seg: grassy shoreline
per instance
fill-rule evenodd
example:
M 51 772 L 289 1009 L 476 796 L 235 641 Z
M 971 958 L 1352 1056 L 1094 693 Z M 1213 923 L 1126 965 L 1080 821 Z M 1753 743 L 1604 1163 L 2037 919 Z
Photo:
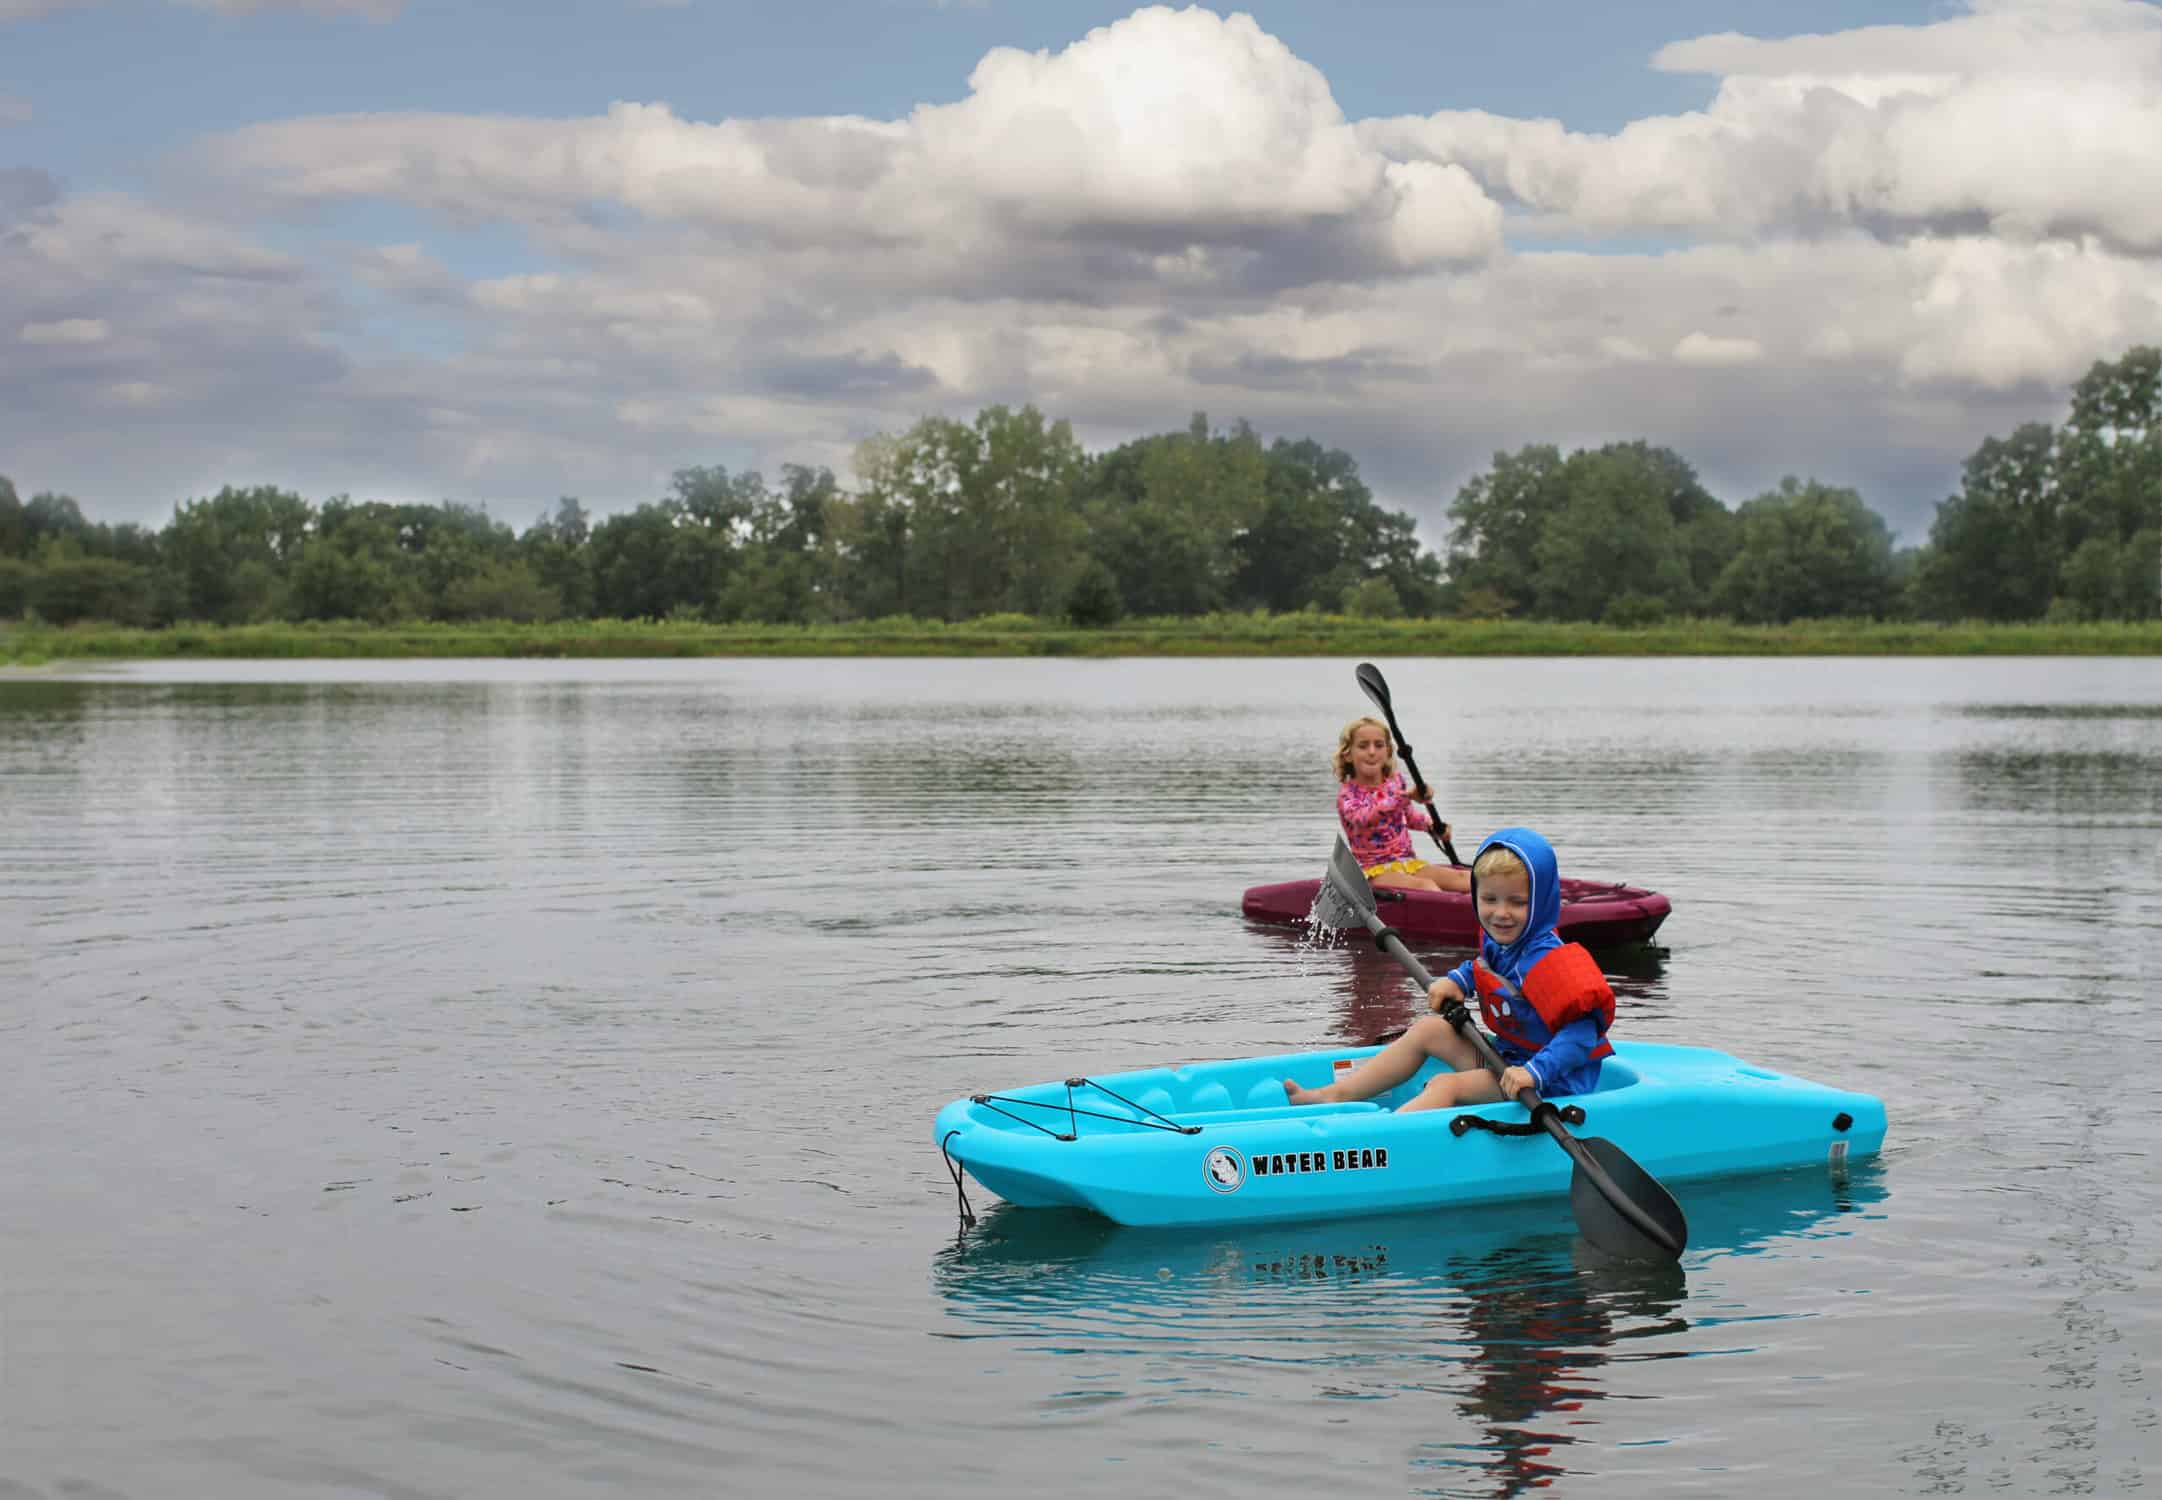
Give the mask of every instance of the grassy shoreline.
M 1365 619 L 1300 613 L 1132 621 L 1096 630 L 1008 615 L 955 624 L 900 619 L 813 626 L 637 621 L 422 623 L 380 626 L 345 622 L 232 626 L 185 625 L 149 630 L 87 624 L 63 628 L 0 622 L 0 664 L 16 666 L 176 658 L 371 658 L 973 656 L 1745 656 L 2162 655 L 2162 621 L 2024 624 L 1819 621 L 1755 627 L 1716 620 L 1681 620 L 1636 629 L 1563 622 Z

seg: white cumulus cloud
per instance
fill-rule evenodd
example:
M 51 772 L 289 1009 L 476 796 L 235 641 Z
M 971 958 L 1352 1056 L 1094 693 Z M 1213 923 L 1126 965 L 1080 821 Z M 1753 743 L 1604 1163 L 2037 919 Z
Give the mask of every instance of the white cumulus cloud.
M 2090 235 L 2135 254 L 2162 255 L 2162 8 L 2136 0 L 1978 0 L 1966 13 L 1924 25 L 1868 27 L 1843 33 L 1768 40 L 1725 34 L 1676 43 L 1656 54 L 1656 67 L 1720 77 L 1717 96 L 1705 111 L 1634 121 L 1610 135 L 1573 132 L 1550 120 L 1523 120 L 1464 110 L 1365 122 L 1362 138 L 1389 154 L 1460 164 L 1491 192 L 1588 234 L 1677 229 L 1740 238 L 1856 225 L 1887 237 L 1977 231 L 2025 240 Z
M 684 120 L 663 104 L 619 103 L 601 117 L 570 120 L 403 114 L 330 116 L 249 127 L 204 144 L 197 160 L 222 178 L 288 199 L 392 198 L 460 218 L 564 226 L 604 203 L 653 222 L 691 226 L 734 243 L 901 257 L 890 269 L 922 284 L 950 287 L 1096 287 L 1109 280 L 1243 288 L 1473 264 L 1499 252 L 1501 211 L 1461 167 L 1391 160 L 1359 139 L 1320 74 L 1246 16 L 1154 7 L 1097 30 L 1059 52 L 995 49 L 979 63 L 960 102 L 920 107 L 905 119 Z

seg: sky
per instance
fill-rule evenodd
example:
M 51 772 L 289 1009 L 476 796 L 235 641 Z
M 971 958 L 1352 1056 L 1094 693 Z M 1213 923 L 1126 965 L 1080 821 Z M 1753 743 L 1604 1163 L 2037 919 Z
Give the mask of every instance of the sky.
M 857 444 L 922 419 L 1032 402 L 1095 450 L 1207 416 L 1349 451 L 1378 497 L 1440 543 L 1456 491 L 1504 450 L 1640 439 L 1674 448 L 1730 506 L 1797 476 L 1852 487 L 1913 543 L 1982 439 L 2064 416 L 2069 386 L 2095 362 L 2162 339 L 2162 8 L 2145 0 L 1474 0 L 1319 0 L 1218 9 L 1031 0 L 582 0 L 0 0 L 0 471 L 21 491 L 73 494 L 92 521 L 164 524 L 177 502 L 232 484 L 279 484 L 310 497 L 477 503 L 520 530 L 569 494 L 601 514 L 660 498 L 676 468 L 828 465 L 848 483 Z

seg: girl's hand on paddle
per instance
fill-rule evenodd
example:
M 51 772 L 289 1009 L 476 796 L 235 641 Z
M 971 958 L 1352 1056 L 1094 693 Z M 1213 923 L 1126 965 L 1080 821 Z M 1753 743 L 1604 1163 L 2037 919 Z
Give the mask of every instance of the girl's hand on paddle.
M 1434 981 L 1428 991 L 1429 1009 L 1438 1015 L 1449 1001 L 1463 999 L 1462 994 L 1453 980 L 1445 976 Z
M 1505 1068 L 1500 1078 L 1500 1085 L 1506 1097 L 1513 1101 L 1524 1087 L 1536 1087 L 1536 1081 L 1526 1068 L 1519 1066 Z

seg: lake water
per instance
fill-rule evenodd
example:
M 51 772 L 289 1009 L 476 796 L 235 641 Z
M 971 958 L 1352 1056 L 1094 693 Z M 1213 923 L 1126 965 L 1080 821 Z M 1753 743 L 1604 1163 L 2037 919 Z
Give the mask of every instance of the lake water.
M 1580 1252 L 1563 1205 L 1170 1236 L 995 1205 L 967 1232 L 929 1126 L 948 1099 L 1064 1075 L 1362 1040 L 1408 1019 L 1418 998 L 1385 958 L 1245 922 L 1244 886 L 1320 873 L 1335 833 L 1327 751 L 1363 703 L 1347 660 L 172 663 L 0 683 L 0 1496 L 1195 1496 L 2127 1494 L 2162 1479 L 2162 662 L 2147 660 L 1414 660 L 1382 663 L 1460 850 L 1506 821 L 1547 831 L 1568 874 L 1631 880 L 1674 901 L 1656 949 L 1611 956 L 1621 1036 L 1705 1044 L 1887 1099 L 1891 1136 L 1875 1165 L 1679 1189 L 1693 1237 L 1679 1269 L 1602 1268 Z

